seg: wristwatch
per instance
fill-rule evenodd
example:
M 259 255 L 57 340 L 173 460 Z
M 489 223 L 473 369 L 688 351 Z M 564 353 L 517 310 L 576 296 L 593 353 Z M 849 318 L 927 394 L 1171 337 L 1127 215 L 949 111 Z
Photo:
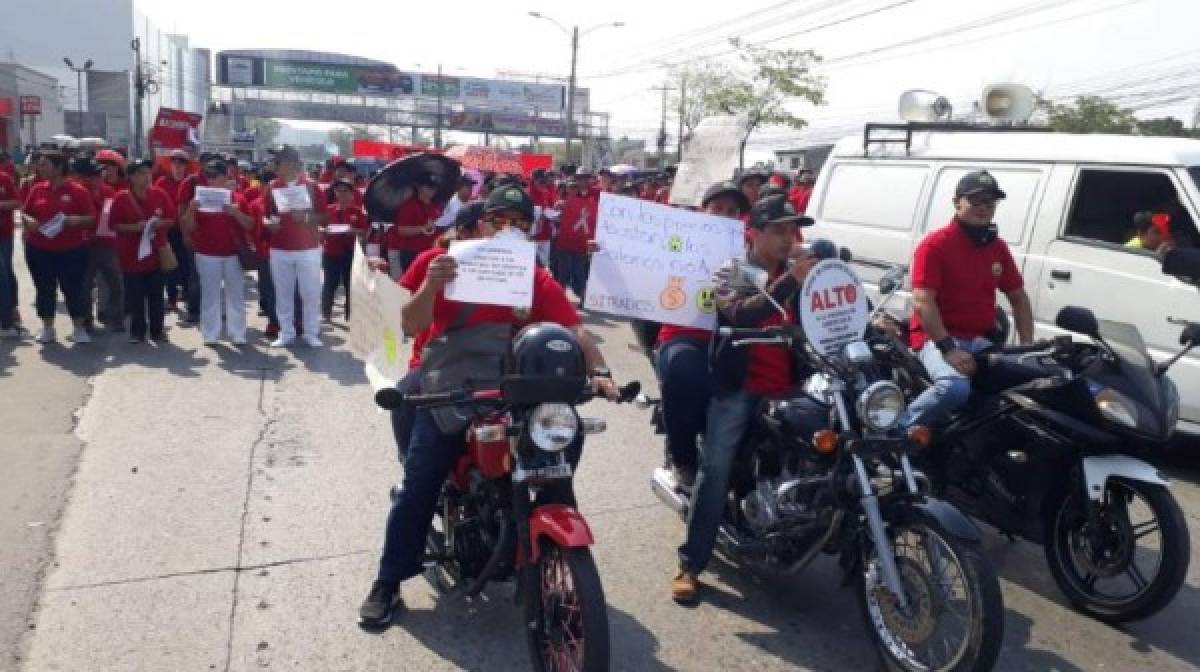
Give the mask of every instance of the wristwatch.
M 602 366 L 598 366 L 591 369 L 590 375 L 593 377 L 604 378 L 612 379 L 612 374 L 610 370 L 606 367 Z
M 955 341 L 952 337 L 947 337 L 935 341 L 935 345 L 942 354 L 946 354 L 958 348 Z

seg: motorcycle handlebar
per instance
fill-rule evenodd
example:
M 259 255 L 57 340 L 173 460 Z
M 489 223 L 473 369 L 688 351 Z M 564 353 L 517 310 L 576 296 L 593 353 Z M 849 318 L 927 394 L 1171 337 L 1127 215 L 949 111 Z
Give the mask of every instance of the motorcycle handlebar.
M 416 393 L 404 394 L 392 387 L 379 389 L 375 394 L 375 403 L 384 410 L 396 410 L 406 404 L 418 407 L 426 408 L 501 399 L 500 390 L 487 390 L 471 391 L 460 389 L 437 393 Z M 628 403 L 634 400 L 641 391 L 640 381 L 633 381 L 619 388 L 619 396 L 615 403 Z M 589 400 L 595 396 L 594 388 L 584 394 L 584 400 Z

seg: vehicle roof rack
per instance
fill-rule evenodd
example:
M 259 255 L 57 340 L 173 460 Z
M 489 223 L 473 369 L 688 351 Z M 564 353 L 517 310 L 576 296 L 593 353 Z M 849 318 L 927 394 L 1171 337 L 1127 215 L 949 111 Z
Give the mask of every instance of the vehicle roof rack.
M 864 125 L 863 144 L 864 154 L 868 151 L 871 144 L 904 144 L 906 154 L 911 153 L 912 138 L 914 133 L 935 131 L 940 132 L 1046 132 L 1051 131 L 1050 127 L 1025 125 L 985 125 L 962 122 L 941 122 L 913 122 L 893 123 L 871 122 Z M 872 133 L 877 131 L 892 133 L 903 133 L 903 137 L 896 135 L 888 135 L 881 137 Z

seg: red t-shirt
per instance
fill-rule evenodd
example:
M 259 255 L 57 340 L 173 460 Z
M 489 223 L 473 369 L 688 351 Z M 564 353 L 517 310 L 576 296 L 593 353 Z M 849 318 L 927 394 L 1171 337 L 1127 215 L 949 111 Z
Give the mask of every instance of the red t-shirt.
M 0 201 L 19 201 L 19 196 L 17 186 L 13 178 L 4 172 L 0 172 Z M 12 240 L 14 232 L 14 209 L 8 209 L 6 210 L 0 210 L 0 240 Z
M 214 213 L 197 211 L 195 215 L 196 227 L 191 236 L 191 244 L 195 253 L 208 256 L 227 257 L 236 255 L 239 237 L 245 237 L 246 231 L 234 217 L 223 212 Z M 235 193 L 231 195 L 231 203 L 244 213 L 247 211 L 243 198 Z
M 183 180 L 179 183 L 177 191 L 173 196 L 174 202 L 177 207 L 189 203 L 194 199 L 196 187 L 201 186 L 208 186 L 207 177 L 198 173 L 185 176 Z
M 595 238 L 598 204 L 598 197 L 590 192 L 584 195 L 574 191 L 567 196 L 561 213 L 555 245 L 557 249 L 574 253 L 587 253 L 587 242 Z
M 398 207 L 392 223 L 396 226 L 424 226 L 440 217 L 440 208 L 433 204 L 427 204 L 414 196 L 402 202 Z M 436 230 L 430 235 L 403 236 L 399 235 L 395 227 L 389 229 L 385 235 L 383 245 L 386 250 L 404 250 L 420 252 L 430 249 L 436 242 L 441 233 Z
M 129 190 L 118 193 L 114 200 L 111 215 L 111 225 L 117 232 L 117 252 L 122 271 L 128 273 L 139 273 L 159 270 L 158 254 L 153 253 L 143 259 L 138 259 L 138 250 L 142 235 L 141 231 L 123 231 L 117 230 L 119 226 L 135 223 L 156 216 L 162 219 L 175 220 L 175 207 L 170 197 L 164 190 L 150 186 L 143 199 L 139 199 Z M 166 244 L 166 228 L 158 228 L 154 234 L 153 247 L 156 249 Z
M 271 182 L 268 192 L 263 198 L 267 201 L 265 211 L 266 215 L 277 214 L 280 220 L 279 228 L 271 236 L 271 249 L 294 251 L 315 249 L 319 247 L 319 241 L 315 229 L 289 213 L 279 213 L 271 189 L 281 188 L 290 186 L 280 179 Z M 313 207 L 313 212 L 321 212 L 320 192 L 307 180 L 302 178 L 296 183 L 308 185 L 310 189 L 310 197 Z
M 107 183 L 85 185 L 93 197 L 97 220 L 97 231 L 92 240 L 92 246 L 115 247 L 116 243 L 115 235 L 111 236 L 101 235 L 101 224 L 100 220 L 103 216 L 105 202 L 115 197 L 116 191 Z M 107 225 L 107 230 L 111 232 L 111 220 Z
M 755 344 L 750 346 L 747 374 L 744 383 L 746 390 L 753 394 L 768 396 L 778 395 L 787 392 L 791 386 L 791 355 L 787 348 L 777 345 Z M 793 309 L 790 301 L 787 307 L 787 318 L 774 311 L 757 327 L 762 328 L 787 323 L 795 322 Z M 778 275 L 770 279 L 772 283 Z
M 789 190 L 788 199 L 799 214 L 805 214 L 811 197 L 812 189 L 810 186 L 804 186 L 798 185 Z
M 34 218 L 40 226 L 60 212 L 66 215 L 96 216 L 94 201 L 88 190 L 76 182 L 65 179 L 56 190 L 48 181 L 39 182 L 32 188 L 22 207 L 23 212 Z M 89 244 L 95 224 L 89 227 L 66 226 L 55 238 L 46 238 L 41 232 L 39 227 L 26 227 L 25 244 L 46 251 L 62 251 L 74 249 Z
M 1006 243 L 1000 238 L 985 246 L 977 246 L 961 229 L 955 218 L 949 225 L 927 235 L 916 248 L 912 270 L 913 289 L 928 289 L 936 292 L 936 302 L 944 325 L 951 336 L 965 339 L 982 337 L 995 327 L 996 290 L 1008 293 L 1022 288 L 1023 280 Z M 910 338 L 913 349 L 922 348 L 928 338 L 915 312 L 911 318 Z
M 461 327 L 466 328 L 485 324 L 506 323 L 521 326 L 532 323 L 545 321 L 557 323 L 565 327 L 573 327 L 581 323 L 578 314 L 561 287 L 543 267 L 537 266 L 535 270 L 532 305 L 528 312 L 519 316 L 513 308 L 504 306 L 478 305 Z M 447 252 L 444 248 L 434 248 L 419 254 L 400 279 L 399 284 L 411 292 L 417 292 L 424 282 L 428 267 L 433 260 Z M 433 322 L 426 331 L 426 339 L 432 339 L 443 333 L 462 309 L 464 304 L 446 299 L 440 292 L 434 303 Z M 419 354 L 415 356 L 419 362 Z
M 662 344 L 670 341 L 676 338 L 684 337 L 707 342 L 711 340 L 712 335 L 712 331 L 693 327 L 687 327 L 669 324 L 663 324 L 658 333 L 658 343 Z
M 180 186 L 183 181 L 175 180 L 173 176 L 169 174 L 161 177 L 154 181 L 153 186 L 162 190 L 169 196 L 176 205 L 180 204 L 179 196 Z
M 536 185 L 531 185 L 529 193 L 534 205 L 544 208 L 553 208 L 558 199 L 556 191 L 552 186 L 540 187 Z M 538 223 L 537 229 L 531 239 L 536 242 L 547 242 L 551 240 L 554 229 L 553 224 L 550 220 L 543 218 Z
M 344 256 L 352 254 L 357 237 L 357 233 L 365 233 L 369 226 L 365 212 L 357 205 L 343 210 L 337 203 L 327 207 L 328 225 L 347 224 L 351 227 L 351 231 L 344 233 L 336 234 L 326 233 L 323 242 L 323 254 L 333 256 Z

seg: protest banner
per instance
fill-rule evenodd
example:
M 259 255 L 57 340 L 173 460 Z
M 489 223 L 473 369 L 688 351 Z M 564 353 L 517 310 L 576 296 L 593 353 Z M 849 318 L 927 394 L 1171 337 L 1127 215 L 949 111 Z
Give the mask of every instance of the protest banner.
M 804 329 L 806 338 L 819 353 L 830 357 L 838 355 L 847 344 L 863 338 L 870 317 L 866 294 L 860 281 L 848 263 L 835 259 L 826 259 L 815 265 L 806 276 L 799 301 L 801 323 Z
M 365 373 L 374 390 L 392 386 L 403 376 L 407 369 L 407 360 L 403 346 L 404 338 L 401 326 L 401 310 L 405 302 L 404 291 L 386 274 L 370 269 L 363 254 L 356 254 L 351 275 L 351 300 L 354 308 L 350 320 L 350 347 L 353 354 L 363 360 Z
M 700 207 L 705 190 L 716 182 L 731 179 L 738 164 L 739 147 L 747 132 L 747 123 L 744 117 L 728 115 L 704 118 L 696 127 L 687 143 L 670 191 L 670 204 Z
M 603 193 L 599 202 L 596 241 L 599 249 L 592 257 L 585 304 L 587 309 L 628 317 L 683 326 L 711 328 L 715 325 L 715 308 L 712 296 L 712 275 L 726 260 L 744 253 L 743 224 L 738 220 L 689 211 L 637 199 Z
M 197 204 L 197 210 L 201 212 L 212 213 L 218 213 L 223 211 L 225 206 L 232 203 L 232 193 L 230 189 L 196 186 L 194 198 Z
M 527 308 L 532 305 L 535 269 L 536 245 L 530 242 L 503 236 L 493 238 L 455 242 L 451 244 L 448 254 L 455 258 L 458 265 L 456 279 L 445 286 L 445 298 L 459 302 Z

